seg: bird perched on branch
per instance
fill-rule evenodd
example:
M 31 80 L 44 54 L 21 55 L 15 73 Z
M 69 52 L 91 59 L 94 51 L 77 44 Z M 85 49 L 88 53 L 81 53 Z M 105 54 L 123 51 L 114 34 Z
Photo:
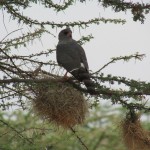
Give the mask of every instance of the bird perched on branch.
M 91 79 L 90 80 L 89 68 L 85 52 L 83 48 L 72 38 L 72 31 L 69 29 L 71 28 L 67 28 L 61 31 L 60 30 L 59 37 L 58 35 L 59 41 L 56 50 L 56 58 L 59 65 L 64 67 L 67 71 L 64 77 L 64 79 L 67 75 L 67 72 L 71 73 L 77 80 L 84 83 L 87 88 L 88 92 L 91 94 L 95 94 L 95 90 L 94 85 Z

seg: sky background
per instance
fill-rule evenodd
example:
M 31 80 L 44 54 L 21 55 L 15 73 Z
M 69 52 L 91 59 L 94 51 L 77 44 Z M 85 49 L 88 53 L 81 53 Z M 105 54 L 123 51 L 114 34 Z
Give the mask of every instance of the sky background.
M 116 18 L 126 19 L 127 23 L 123 25 L 110 23 L 105 24 L 101 22 L 99 25 L 91 25 L 85 29 L 79 29 L 78 27 L 72 28 L 73 32 L 73 39 L 78 40 L 83 36 L 91 34 L 95 37 L 90 42 L 83 45 L 86 53 L 90 69 L 94 72 L 100 68 L 105 64 L 110 61 L 111 57 L 115 57 L 128 55 L 135 54 L 137 51 L 141 54 L 146 54 L 146 57 L 141 61 L 137 61 L 133 60 L 128 62 L 119 61 L 109 66 L 102 71 L 105 74 L 111 74 L 115 76 L 125 76 L 128 78 L 133 78 L 133 79 L 150 81 L 150 68 L 149 70 L 150 62 L 150 14 L 146 15 L 146 19 L 143 25 L 141 22 L 135 22 L 132 20 L 132 16 L 129 11 L 125 12 L 114 13 L 110 8 L 105 9 L 93 1 L 84 3 L 76 2 L 75 6 L 72 6 L 64 11 L 56 13 L 53 9 L 45 9 L 39 5 L 33 6 L 27 10 L 23 11 L 23 14 L 35 19 L 43 21 L 69 22 L 78 20 L 87 21 L 90 19 L 97 17 L 112 18 Z M 52 49 L 56 47 L 58 41 L 57 36 L 61 29 L 52 29 L 48 25 L 46 28 L 57 37 L 46 35 L 42 37 L 41 41 L 37 40 L 35 43 L 31 44 L 26 48 L 17 49 L 17 53 L 26 55 L 31 52 L 37 52 L 41 50 L 45 50 L 48 48 Z M 14 30 L 19 28 L 23 28 L 22 30 L 16 33 L 12 34 L 9 38 L 17 36 L 30 30 L 33 30 L 25 25 L 19 24 L 15 21 L 11 20 L 9 15 L 4 11 L 0 10 L 3 13 L 0 13 L 0 40 L 9 33 Z M 48 59 L 56 60 L 55 53 Z M 143 2 L 150 2 L 150 0 L 144 0 Z M 3 18 L 4 17 L 5 26 L 4 27 Z M 137 2 L 137 0 L 132 0 L 133 2 Z

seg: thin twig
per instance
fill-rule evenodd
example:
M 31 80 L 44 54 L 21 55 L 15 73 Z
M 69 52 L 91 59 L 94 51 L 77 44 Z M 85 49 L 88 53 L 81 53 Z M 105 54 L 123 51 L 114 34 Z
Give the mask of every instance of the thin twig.
M 5 18 L 4 13 L 2 8 L 3 21 L 4 26 L 7 33 L 8 33 L 8 31 L 6 27 L 5 20 Z
M 93 73 L 92 72 L 92 76 L 94 74 L 96 74 L 100 72 L 109 65 L 115 62 L 116 61 L 122 60 L 127 61 L 133 58 L 140 60 L 142 60 L 142 58 L 146 55 L 144 54 L 139 54 L 138 53 L 131 55 L 127 56 L 123 56 L 112 58 L 112 60 L 107 63 L 103 66 L 97 71 Z
M 2 120 L 0 120 L 1 123 L 3 123 L 3 125 L 7 126 L 9 128 L 13 131 L 17 133 L 18 137 L 19 136 L 28 142 L 28 143 L 33 144 L 33 142 L 29 140 L 29 139 L 25 137 L 17 130 L 13 127 L 11 126 L 7 123 Z
M 80 137 L 77 135 L 75 130 L 71 127 L 70 128 L 70 129 L 76 137 L 81 144 L 84 148 L 86 150 L 88 150 L 88 148 L 84 142 L 82 141 L 81 137 Z
M 7 37 L 13 33 L 23 29 L 24 28 L 19 28 L 21 29 L 17 29 L 11 32 L 4 37 L 0 42 L 4 41 Z

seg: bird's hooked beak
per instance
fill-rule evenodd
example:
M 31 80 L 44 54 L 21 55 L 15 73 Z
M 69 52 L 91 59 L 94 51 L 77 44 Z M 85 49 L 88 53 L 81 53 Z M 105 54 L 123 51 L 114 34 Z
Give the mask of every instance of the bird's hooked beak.
M 72 32 L 70 30 L 67 34 L 67 37 L 72 38 Z

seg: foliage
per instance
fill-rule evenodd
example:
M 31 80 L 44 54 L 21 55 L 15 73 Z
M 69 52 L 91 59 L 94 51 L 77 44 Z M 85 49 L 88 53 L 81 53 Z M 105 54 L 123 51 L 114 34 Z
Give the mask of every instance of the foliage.
M 100 105 L 102 106 L 97 106 L 91 110 L 90 115 L 83 126 L 76 128 L 77 132 L 75 134 L 71 131 L 67 131 L 60 128 L 56 128 L 52 125 L 46 122 L 39 121 L 38 117 L 33 115 L 32 116 L 32 112 L 28 112 L 16 111 L 12 113 L 7 113 L 1 112 L 0 117 L 0 133 L 1 137 L 0 144 L 2 150 L 13 150 L 18 148 L 18 147 L 22 150 L 34 150 L 55 149 L 64 149 L 68 150 L 83 149 L 82 145 L 78 140 L 76 136 L 80 136 L 84 142 L 90 150 L 97 150 L 100 148 L 103 150 L 109 150 L 107 149 L 115 150 L 120 149 L 125 150 L 124 146 L 122 142 L 119 132 L 119 124 L 121 116 L 125 111 L 118 108 L 112 109 L 110 105 Z M 145 122 L 145 127 L 148 126 L 148 122 Z M 111 113 L 106 110 L 110 109 Z

